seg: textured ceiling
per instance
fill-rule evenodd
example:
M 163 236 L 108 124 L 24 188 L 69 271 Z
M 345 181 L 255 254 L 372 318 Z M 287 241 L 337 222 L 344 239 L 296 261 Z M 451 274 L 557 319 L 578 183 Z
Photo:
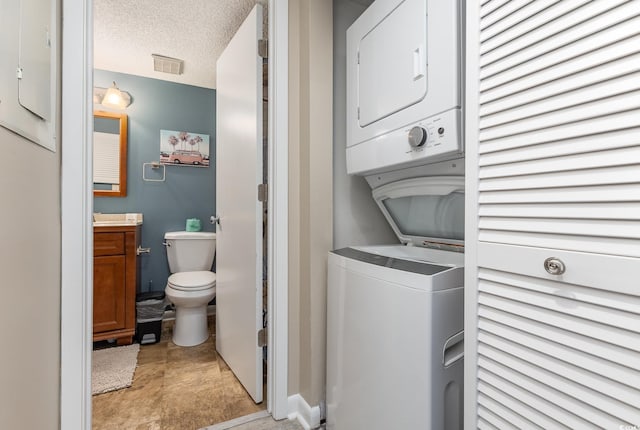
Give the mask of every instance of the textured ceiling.
M 208 88 L 215 88 L 217 59 L 250 11 L 257 2 L 263 4 L 266 16 L 267 0 L 94 0 L 94 68 L 165 80 Z M 173 75 L 153 71 L 152 53 L 184 60 L 183 75 Z

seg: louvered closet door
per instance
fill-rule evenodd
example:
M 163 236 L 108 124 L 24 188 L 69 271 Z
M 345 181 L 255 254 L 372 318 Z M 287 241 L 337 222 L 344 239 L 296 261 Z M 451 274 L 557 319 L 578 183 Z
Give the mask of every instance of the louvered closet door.
M 467 169 L 466 322 L 466 429 L 622 429 L 624 425 L 640 427 L 640 1 L 595 0 L 487 0 L 479 2 L 467 1 L 467 98 L 466 102 Z M 543 266 L 546 258 L 561 259 L 566 269 L 563 275 L 550 275 Z

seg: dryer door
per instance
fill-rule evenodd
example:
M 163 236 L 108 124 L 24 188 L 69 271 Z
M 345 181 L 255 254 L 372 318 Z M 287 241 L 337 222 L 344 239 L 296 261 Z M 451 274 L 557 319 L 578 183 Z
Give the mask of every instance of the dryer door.
M 448 246 L 461 251 L 464 244 L 464 177 L 426 177 L 409 179 L 387 184 L 373 190 L 373 196 L 394 231 L 402 243 L 410 243 L 420 246 L 428 243 Z
M 364 127 L 421 101 L 427 93 L 427 2 L 423 0 L 404 0 L 369 31 L 360 41 L 358 48 L 358 92 L 359 126 Z

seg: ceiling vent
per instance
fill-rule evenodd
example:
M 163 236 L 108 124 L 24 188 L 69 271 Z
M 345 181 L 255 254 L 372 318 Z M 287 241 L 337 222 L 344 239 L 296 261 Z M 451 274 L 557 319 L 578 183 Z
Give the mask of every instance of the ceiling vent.
M 164 56 L 156 54 L 152 54 L 154 62 L 154 70 L 160 72 L 179 75 L 183 73 L 183 60 L 178 59 Z

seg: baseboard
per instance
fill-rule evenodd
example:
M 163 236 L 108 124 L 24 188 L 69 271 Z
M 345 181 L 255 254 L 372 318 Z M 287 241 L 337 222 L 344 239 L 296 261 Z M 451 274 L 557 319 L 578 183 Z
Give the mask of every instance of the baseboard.
M 256 420 L 270 416 L 269 412 L 264 410 L 258 412 L 234 419 L 213 425 L 200 429 L 201 430 L 228 430 Z
M 311 407 L 299 393 L 288 397 L 288 408 L 289 412 L 288 417 L 291 420 L 296 419 L 302 426 L 306 430 L 317 429 L 320 425 L 320 407 L 318 406 Z

